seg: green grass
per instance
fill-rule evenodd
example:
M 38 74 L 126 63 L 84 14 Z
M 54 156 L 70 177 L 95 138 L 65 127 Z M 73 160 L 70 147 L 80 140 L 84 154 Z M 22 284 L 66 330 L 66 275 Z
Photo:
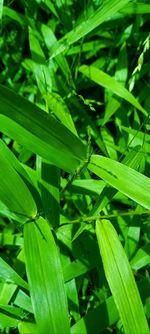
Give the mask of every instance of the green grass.
M 107 333 L 148 334 L 150 319 L 150 135 L 149 113 L 150 109 L 150 37 L 149 33 L 150 15 L 150 5 L 148 0 L 91 0 L 87 1 L 71 0 L 21 0 L 9 1 L 0 1 L 0 51 L 1 61 L 0 84 L 0 245 L 1 249 L 0 262 L 0 333 L 41 334 L 103 334 Z

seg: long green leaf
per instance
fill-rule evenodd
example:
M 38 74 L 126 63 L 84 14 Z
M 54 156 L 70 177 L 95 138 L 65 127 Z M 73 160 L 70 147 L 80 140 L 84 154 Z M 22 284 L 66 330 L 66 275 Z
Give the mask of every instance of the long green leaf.
M 59 54 L 55 59 L 56 63 L 57 63 L 66 79 L 67 83 L 69 81 L 71 85 L 71 86 L 75 88 L 72 76 L 71 68 L 69 66 L 66 59 L 63 54 Z M 51 52 L 53 46 L 57 41 L 56 37 L 52 28 L 50 28 L 50 26 L 43 24 L 41 26 L 41 32 L 43 36 L 43 38 L 45 42 L 45 44 L 50 52 Z
M 2 276 L 4 279 L 4 281 L 9 282 L 1 284 L 0 295 L 0 304 L 4 304 L 7 305 L 13 297 L 18 287 L 18 285 L 24 288 L 29 290 L 28 283 L 23 280 L 21 280 L 19 279 L 25 275 L 24 256 L 24 249 L 22 248 L 17 257 L 14 264 L 13 264 L 11 268 L 7 263 L 3 261 L 3 263 L 1 260 L 2 267 L 1 267 Z M 14 283 L 12 284 L 8 284 L 10 282 Z M 3 267 L 4 269 L 3 271 L 2 269 Z
M 51 226 L 55 227 L 59 225 L 59 219 L 60 211 L 59 213 L 60 207 L 60 194 L 59 190 L 60 176 L 60 170 L 55 166 L 47 163 L 46 161 L 42 160 L 41 163 L 41 178 L 43 182 L 39 182 L 41 193 L 41 197 L 45 214 L 46 219 L 48 220 Z M 46 187 L 44 187 L 44 184 L 46 184 Z
M 53 54 L 52 52 L 51 58 L 52 58 L 56 56 L 68 48 L 69 46 L 85 36 L 94 29 L 96 28 L 106 20 L 112 16 L 117 12 L 123 8 L 129 1 L 130 0 L 105 0 L 101 6 L 90 16 L 71 31 L 64 36 L 61 40 L 56 43 L 53 49 Z
M 16 296 L 14 301 L 14 305 L 15 305 L 31 313 L 33 313 L 32 302 L 31 304 L 31 299 L 25 292 L 20 289 L 19 290 Z
M 149 264 L 150 264 L 150 243 L 146 244 L 143 248 L 139 248 L 137 252 L 132 259 L 130 263 L 132 268 L 135 270 L 138 270 L 144 267 Z
M 35 334 L 39 334 L 39 329 L 37 325 L 33 323 L 26 322 L 25 320 L 25 322 L 21 321 L 23 322 L 19 322 L 18 326 L 19 332 L 21 334 L 26 334 L 28 333 L 33 334 L 37 333 Z
M 79 68 L 79 71 L 89 78 L 89 79 L 113 92 L 115 94 L 129 102 L 131 104 L 138 109 L 145 115 L 148 115 L 147 111 L 143 108 L 134 96 L 125 88 L 124 88 L 122 84 L 118 82 L 112 77 L 106 73 L 93 66 L 83 65 Z
M 36 321 L 41 333 L 66 334 L 70 332 L 69 327 L 69 322 L 65 289 L 62 270 L 58 250 L 49 226 L 45 219 L 40 218 L 34 223 L 29 223 L 25 224 L 24 234 L 25 252 L 26 258 L 27 274 L 29 282 L 32 303 Z
M 140 3 L 136 3 L 137 2 L 133 3 L 126 4 L 128 5 L 126 6 L 125 7 L 121 9 L 121 13 L 126 14 L 136 14 L 134 15 L 141 14 L 146 14 L 150 13 L 150 5 L 148 4 Z
M 0 259 L 0 279 L 8 283 L 10 283 L 18 285 L 28 290 L 28 284 L 17 274 L 13 268 L 1 258 Z
M 29 40 L 31 53 L 33 61 L 33 72 L 34 72 L 38 87 L 42 95 L 42 96 L 51 92 L 52 85 L 51 78 L 51 73 L 50 69 L 46 63 L 45 57 L 42 49 L 41 48 L 40 44 L 34 33 L 34 32 L 30 27 L 29 32 Z
M 0 21 L 2 18 L 3 10 L 3 6 L 4 0 L 0 0 Z
M 19 322 L 19 320 L 6 314 L 0 313 L 0 329 L 8 328 L 12 328 L 13 326 L 13 328 L 17 327 L 17 326 Z M 3 332 L 2 330 L 1 332 Z
M 124 329 L 124 333 L 133 334 L 148 334 L 149 330 L 143 307 L 133 274 L 129 263 L 123 248 L 120 242 L 117 234 L 111 223 L 107 220 L 102 220 L 96 222 L 96 233 L 103 263 L 106 276 L 116 305 L 121 318 Z
M 36 215 L 37 211 L 36 205 L 31 194 L 29 190 L 23 181 L 17 173 L 13 168 L 7 159 L 4 155 L 0 150 L 0 199 L 8 208 L 10 210 L 15 213 L 23 215 L 28 217 L 32 217 Z
M 118 162 L 102 156 L 93 155 L 89 164 L 88 168 L 94 173 L 105 181 L 110 185 L 118 190 L 144 207 L 150 210 L 150 179 L 147 177 L 129 167 Z
M 118 319 L 119 317 L 118 312 L 113 299 L 114 298 L 110 297 L 108 299 L 92 310 L 88 311 L 86 315 L 84 316 L 76 323 L 71 327 L 71 334 L 92 334 L 90 333 L 98 334 L 102 331 L 103 331 L 108 327 L 115 323 Z
M 55 165 L 67 171 L 72 172 L 77 168 L 81 160 L 85 159 L 86 155 L 86 146 L 81 141 L 81 140 L 72 133 L 64 126 L 52 117 L 40 109 L 36 106 L 7 88 L 0 85 L 0 130 L 23 145 L 31 151 L 40 155 Z

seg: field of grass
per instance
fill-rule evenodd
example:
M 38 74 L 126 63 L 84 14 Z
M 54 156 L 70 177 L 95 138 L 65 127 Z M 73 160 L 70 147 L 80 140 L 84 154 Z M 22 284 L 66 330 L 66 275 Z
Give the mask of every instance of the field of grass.
M 150 0 L 0 0 L 0 7 L 0 136 L 0 327 L 0 334 L 42 334 L 148 334 L 150 321 L 150 118 Z

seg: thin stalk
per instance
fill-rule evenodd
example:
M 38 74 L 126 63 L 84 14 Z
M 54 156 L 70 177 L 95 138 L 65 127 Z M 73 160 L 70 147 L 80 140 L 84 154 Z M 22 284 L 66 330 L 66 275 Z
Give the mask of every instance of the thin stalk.
M 116 218 L 120 216 L 122 217 L 125 216 L 135 216 L 146 215 L 144 214 L 148 215 L 150 214 L 150 210 L 146 210 L 142 212 L 138 212 L 140 213 L 134 211 L 124 212 L 118 212 L 113 214 L 103 215 L 91 216 L 85 217 L 81 217 L 81 218 L 66 222 L 65 224 L 70 223 L 72 224 L 77 223 L 85 222 L 90 223 L 92 221 L 94 221 L 98 219 L 107 219 Z

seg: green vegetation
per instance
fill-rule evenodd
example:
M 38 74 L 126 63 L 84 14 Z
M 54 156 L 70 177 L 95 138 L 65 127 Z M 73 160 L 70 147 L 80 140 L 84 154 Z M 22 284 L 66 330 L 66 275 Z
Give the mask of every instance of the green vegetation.
M 0 228 L 0 333 L 41 334 L 107 334 L 111 333 L 148 334 L 150 319 L 150 144 L 150 71 L 150 7 L 149 0 L 19 0 L 7 1 L 0 0 L 1 33 L 0 40 L 1 70 L 0 77 Z

